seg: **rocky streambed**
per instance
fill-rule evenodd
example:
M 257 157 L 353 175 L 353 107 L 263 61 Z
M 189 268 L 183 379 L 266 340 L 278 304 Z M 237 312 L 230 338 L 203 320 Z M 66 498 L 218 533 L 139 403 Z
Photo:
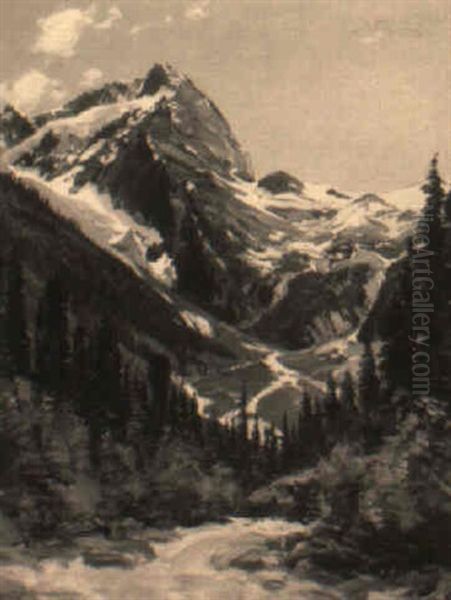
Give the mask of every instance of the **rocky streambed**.
M 121 540 L 106 539 L 101 536 L 83 536 L 65 544 L 54 542 L 26 548 L 4 546 L 0 551 L 0 600 L 269 600 L 274 598 L 300 600 L 336 599 L 377 600 L 412 599 L 422 597 L 445 600 L 450 579 L 444 573 L 428 576 L 412 572 L 399 584 L 387 584 L 382 578 L 354 573 L 340 574 L 315 568 L 309 559 L 308 547 L 315 533 L 315 526 L 289 522 L 282 519 L 261 519 L 236 518 L 224 523 L 206 524 L 192 528 L 178 528 L 172 531 L 142 529 Z

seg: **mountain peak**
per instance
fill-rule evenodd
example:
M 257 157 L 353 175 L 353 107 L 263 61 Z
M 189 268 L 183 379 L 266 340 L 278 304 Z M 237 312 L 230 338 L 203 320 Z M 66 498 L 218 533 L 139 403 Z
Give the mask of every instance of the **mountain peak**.
M 0 105 L 0 118 L 5 119 L 19 117 L 26 119 L 28 119 L 28 117 L 9 102 L 6 102 Z
M 265 189 L 273 194 L 286 193 L 292 192 L 296 194 L 301 194 L 304 186 L 302 182 L 295 177 L 284 171 L 280 170 L 271 173 L 265 176 L 258 181 L 258 186 Z
M 33 133 L 34 129 L 28 117 L 9 103 L 5 103 L 0 109 L 0 145 L 6 147 L 10 147 L 18 143 Z
M 140 94 L 141 96 L 146 95 L 153 95 L 164 86 L 173 88 L 178 86 L 185 78 L 171 65 L 168 63 L 161 64 L 156 62 L 151 68 L 144 79 Z
M 0 115 L 4 115 L 11 112 L 15 112 L 15 110 L 13 106 L 10 103 L 6 102 L 2 102 L 0 105 Z

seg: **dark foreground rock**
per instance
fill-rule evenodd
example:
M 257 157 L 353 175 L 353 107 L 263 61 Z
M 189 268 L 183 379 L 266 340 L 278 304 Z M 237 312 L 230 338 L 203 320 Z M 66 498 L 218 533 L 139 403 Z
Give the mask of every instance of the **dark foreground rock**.
M 119 568 L 130 569 L 134 567 L 135 563 L 133 557 L 112 551 L 106 551 L 90 550 L 82 554 L 84 563 L 92 567 L 99 568 Z
M 261 570 L 265 568 L 265 562 L 262 553 L 261 549 L 250 549 L 237 556 L 230 561 L 230 567 L 236 568 L 251 572 Z
M 145 559 L 146 561 L 153 560 L 156 556 L 154 549 L 146 540 L 138 539 L 128 539 L 117 541 L 111 541 L 104 538 L 93 538 L 95 539 L 81 540 L 78 542 L 82 549 L 82 555 L 84 562 L 90 566 L 98 568 L 112 567 L 119 568 L 133 568 L 140 560 Z

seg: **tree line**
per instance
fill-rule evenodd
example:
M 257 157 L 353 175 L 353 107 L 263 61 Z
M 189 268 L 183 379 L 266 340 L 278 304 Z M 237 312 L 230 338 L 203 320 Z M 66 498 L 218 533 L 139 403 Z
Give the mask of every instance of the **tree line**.
M 264 453 L 267 446 L 277 450 L 277 442 L 273 427 L 272 441 L 265 446 L 243 435 L 242 428 L 233 423 L 221 423 L 214 417 L 201 417 L 196 396 L 186 391 L 183 381 L 174 381 L 170 360 L 161 354 L 150 354 L 146 359 L 138 358 L 127 350 L 119 323 L 104 314 L 88 319 L 82 317 L 67 287 L 62 273 L 53 274 L 45 283 L 34 310 L 29 307 L 36 299 L 32 298 L 24 262 L 13 250 L 0 256 L 0 377 L 5 381 L 25 380 L 31 382 L 32 400 L 38 411 L 69 412 L 81 420 L 87 427 L 90 463 L 93 469 L 99 468 L 102 457 L 102 446 L 106 439 L 133 447 L 137 466 L 143 468 L 158 448 L 162 438 L 169 436 L 181 438 L 201 448 L 205 464 L 221 461 L 232 466 L 244 483 L 256 456 Z M 35 431 L 38 439 L 44 433 Z M 259 460 L 259 465 L 271 459 Z M 43 440 L 38 440 L 38 447 L 42 446 Z
M 258 416 L 247 414 L 248 396 L 244 381 L 236 417 L 226 423 L 211 417 L 201 416 L 196 397 L 187 393 L 181 382 L 174 383 L 170 361 L 163 355 L 153 354 L 140 361 L 126 350 L 120 325 L 99 310 L 96 318 L 84 319 L 65 284 L 64 273 L 55 273 L 48 278 L 39 297 L 32 299 L 24 263 L 17 251 L 10 249 L 0 256 L 0 377 L 11 380 L 20 376 L 31 381 L 39 404 L 46 395 L 50 397 L 54 410 L 64 407 L 84 421 L 89 434 L 89 457 L 94 467 L 100 463 L 104 438 L 110 438 L 119 443 L 129 443 L 134 449 L 137 466 L 144 465 L 165 435 L 177 436 L 190 441 L 200 448 L 207 463 L 222 461 L 232 466 L 244 485 L 255 485 L 292 469 L 312 465 L 339 441 L 360 441 L 368 448 L 374 447 L 389 430 L 400 411 L 408 410 L 409 351 L 411 286 L 411 274 L 414 249 L 411 239 L 407 245 L 407 256 L 395 273 L 396 304 L 390 307 L 379 360 L 375 359 L 371 335 L 363 335 L 363 350 L 356 380 L 346 371 L 339 381 L 329 376 L 324 394 L 302 393 L 296 414 L 284 414 L 280 431 L 272 424 L 264 424 Z M 451 203 L 450 193 L 445 194 L 434 157 L 424 190 L 430 229 L 429 234 L 435 283 L 434 300 L 436 308 L 431 325 L 433 340 L 431 351 L 432 393 L 449 400 L 450 327 Z

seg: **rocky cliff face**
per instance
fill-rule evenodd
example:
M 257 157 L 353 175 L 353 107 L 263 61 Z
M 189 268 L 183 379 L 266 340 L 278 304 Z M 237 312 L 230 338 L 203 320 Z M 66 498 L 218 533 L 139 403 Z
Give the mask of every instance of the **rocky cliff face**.
M 8 103 L 0 112 L 0 148 L 8 148 L 20 142 L 34 132 L 35 128 L 29 119 Z

